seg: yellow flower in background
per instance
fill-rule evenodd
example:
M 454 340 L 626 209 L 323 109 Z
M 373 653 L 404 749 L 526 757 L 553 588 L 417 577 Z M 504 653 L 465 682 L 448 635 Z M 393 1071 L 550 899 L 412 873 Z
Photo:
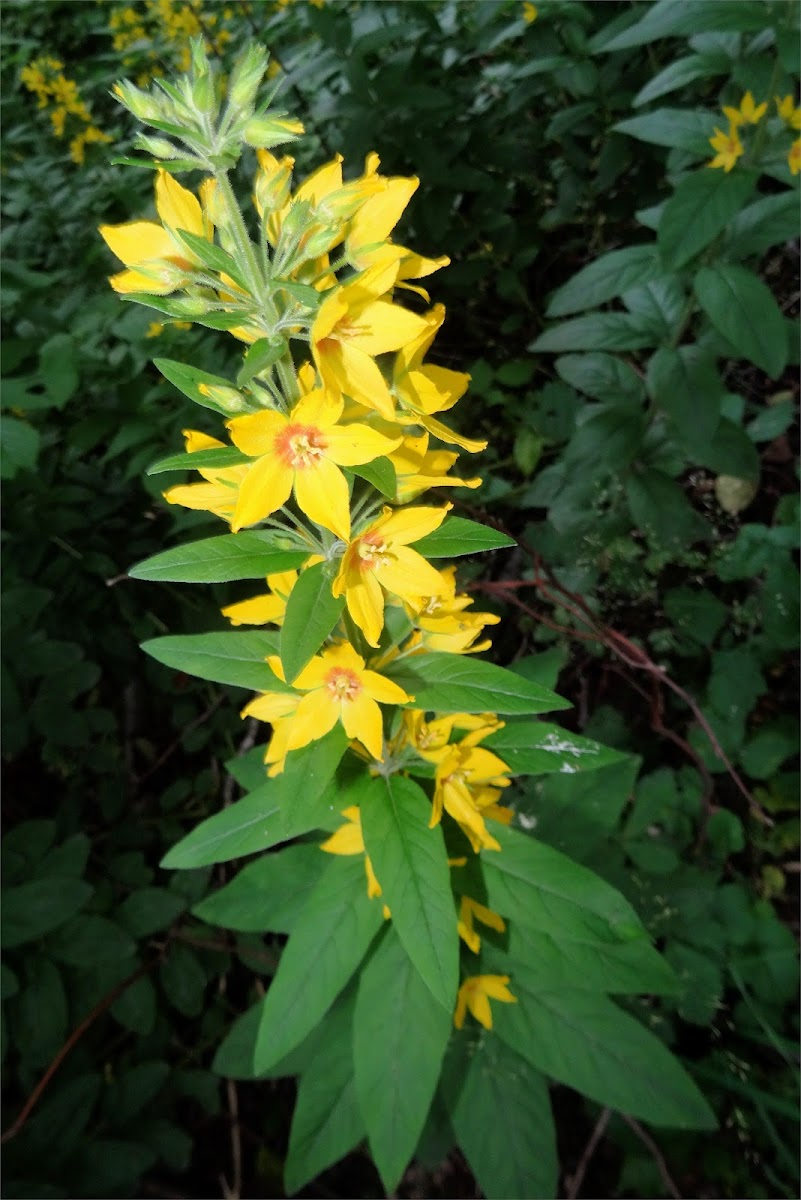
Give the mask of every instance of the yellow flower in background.
M 406 704 L 412 699 L 397 684 L 366 668 L 364 659 L 346 642 L 326 649 L 308 664 L 293 683 L 295 689 L 306 693 L 297 704 L 288 727 L 287 750 L 297 749 L 325 736 L 340 721 L 348 737 L 360 742 L 374 759 L 383 761 L 383 725 L 380 704 Z M 288 705 L 295 697 L 268 692 L 248 705 L 243 714 L 255 716 L 262 720 L 273 720 L 272 716 L 263 715 L 268 711 L 268 704 Z M 283 669 L 278 656 L 270 656 L 267 661 L 274 673 L 283 681 Z
M 99 232 L 111 250 L 129 269 L 112 276 L 108 281 L 116 291 L 123 294 L 141 292 L 164 295 L 176 289 L 182 272 L 189 272 L 201 262 L 180 240 L 175 231 L 180 229 L 211 240 L 213 235 L 213 228 L 197 198 L 165 171 L 159 170 L 155 186 L 157 211 L 161 224 L 149 221 L 135 221 L 113 226 L 101 225 Z M 201 186 L 201 197 L 205 200 L 212 189 L 213 180 L 207 180 Z
M 197 468 L 205 483 L 177 485 L 163 493 L 164 498 L 169 503 L 201 511 L 208 511 L 230 522 L 237 502 L 239 488 L 249 469 L 247 465 L 222 468 Z M 206 449 L 224 448 L 224 443 L 201 432 L 190 430 L 183 430 L 187 454 Z
M 724 105 L 722 110 L 733 128 L 746 124 L 757 124 L 767 112 L 767 101 L 756 106 L 750 89 L 744 95 L 739 108 Z
M 723 168 L 727 173 L 731 171 L 737 161 L 743 154 L 743 147 L 736 129 L 732 124 L 727 134 L 716 127 L 714 136 L 709 139 L 712 148 L 718 152 L 706 165 L 711 168 Z
M 268 575 L 266 579 L 269 589 L 268 593 L 259 595 L 230 605 L 220 611 L 233 625 L 254 625 L 275 624 L 280 626 L 283 622 L 289 596 L 298 578 L 298 572 L 293 570 Z
M 492 1030 L 492 1015 L 489 999 L 509 1003 L 516 1003 L 517 999 L 509 990 L 507 986 L 510 982 L 510 977 L 505 975 L 481 975 L 467 978 L 459 988 L 454 1015 L 454 1024 L 457 1029 L 461 1029 L 468 1010 L 480 1024 L 488 1030 Z
M 788 154 L 788 165 L 793 177 L 801 171 L 801 138 L 794 141 Z
M 344 555 L 332 588 L 334 596 L 345 596 L 348 613 L 364 634 L 368 644 L 377 648 L 384 621 L 384 592 L 405 599 L 418 597 L 421 593 L 434 594 L 446 589 L 439 572 L 418 553 L 410 548 L 411 544 L 438 528 L 449 510 L 449 505 L 440 509 L 421 507 L 393 510 L 385 508 L 381 517 L 351 541 Z
M 536 6 L 528 0 L 524 0 L 523 7 L 523 19 L 529 24 L 534 22 L 537 18 L 538 14 L 538 10 Z
M 479 953 L 481 940 L 479 935 L 474 928 L 474 920 L 477 920 L 486 926 L 502 933 L 506 928 L 504 920 L 495 912 L 467 896 L 461 898 L 457 930 L 458 934 L 473 953 Z
M 795 130 L 801 130 L 801 108 L 795 105 L 794 97 L 789 94 L 783 98 L 775 97 L 775 102 L 778 116 L 791 128 Z
M 351 535 L 348 484 L 339 467 L 363 464 L 388 453 L 399 444 L 401 438 L 391 439 L 363 424 L 339 424 L 343 402 L 316 390 L 303 397 L 288 417 L 273 411 L 265 411 L 235 418 L 227 423 L 233 443 L 255 461 L 241 487 L 232 527 L 234 531 L 262 520 L 281 507 L 293 492 L 299 508 L 315 522 L 345 540 Z
M 321 850 L 335 855 L 350 856 L 365 854 L 365 870 L 367 878 L 367 894 L 370 899 L 381 897 L 382 891 L 380 884 L 376 877 L 370 858 L 366 853 L 359 810 L 358 806 L 349 806 L 343 810 L 342 816 L 346 818 L 346 824 L 342 825 L 331 837 L 321 844 Z M 391 915 L 388 907 L 384 904 L 383 913 L 386 920 Z

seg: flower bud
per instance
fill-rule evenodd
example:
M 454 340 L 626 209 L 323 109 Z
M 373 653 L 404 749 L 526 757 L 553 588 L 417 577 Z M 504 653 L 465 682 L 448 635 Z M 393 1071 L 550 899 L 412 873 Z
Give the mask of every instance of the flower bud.
M 304 127 L 301 122 L 293 119 L 285 119 L 274 117 L 263 116 L 251 118 L 244 127 L 243 138 L 247 144 L 254 147 L 268 148 L 293 140 L 304 132 Z
M 260 155 L 259 160 L 262 168 L 257 175 L 254 184 L 254 198 L 257 210 L 261 216 L 282 209 L 287 203 L 290 197 L 292 175 L 294 159 L 286 155 L 280 162 L 265 151 Z
M 252 110 L 258 90 L 261 84 L 267 65 L 268 55 L 261 45 L 252 44 L 236 62 L 231 73 L 228 90 L 228 97 L 231 107 L 240 110 Z
M 137 148 L 144 150 L 157 159 L 168 160 L 183 156 L 183 152 L 164 138 L 151 137 L 147 135 L 139 135 L 135 144 Z
M 246 399 L 236 389 L 219 385 L 210 385 L 201 382 L 197 387 L 201 394 L 211 400 L 222 410 L 233 415 L 251 411 Z
M 128 81 L 124 80 L 114 84 L 112 91 L 113 96 L 129 110 L 137 119 L 147 122 L 160 119 L 164 116 L 161 104 L 157 98 L 138 88 Z

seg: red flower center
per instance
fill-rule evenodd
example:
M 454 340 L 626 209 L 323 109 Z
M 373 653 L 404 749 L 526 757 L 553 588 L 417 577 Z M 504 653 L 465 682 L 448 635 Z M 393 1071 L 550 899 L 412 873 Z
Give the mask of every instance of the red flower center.
M 323 456 L 328 444 L 320 429 L 314 426 L 290 424 L 275 437 L 274 446 L 276 452 L 286 465 L 301 470 L 317 465 Z
M 342 667 L 335 667 L 330 670 L 326 677 L 325 686 L 333 700 L 354 701 L 362 691 L 362 684 L 356 672 L 348 668 Z

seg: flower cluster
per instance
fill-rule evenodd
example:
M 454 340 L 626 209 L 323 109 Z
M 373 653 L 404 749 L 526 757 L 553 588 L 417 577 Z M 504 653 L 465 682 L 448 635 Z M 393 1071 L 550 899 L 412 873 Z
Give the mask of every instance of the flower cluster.
M 63 74 L 64 66 L 63 62 L 51 56 L 41 56 L 26 65 L 19 75 L 24 86 L 37 97 L 38 109 L 48 109 L 54 135 L 60 139 L 65 137 L 68 131 L 72 133 L 69 145 L 71 159 L 77 164 L 83 164 L 85 157 L 85 147 L 92 143 L 108 143 L 112 139 L 94 124 L 89 108 L 81 98 L 77 83 Z
M 729 173 L 745 152 L 740 133 L 747 127 L 758 125 L 768 113 L 768 102 L 764 101 L 757 105 L 752 94 L 749 90 L 743 97 L 739 107 L 724 106 L 722 110 L 729 123 L 727 131 L 715 127 L 714 135 L 708 140 L 716 153 L 707 165 L 712 168 L 720 168 Z M 801 107 L 796 106 L 792 96 L 774 97 L 778 118 L 788 129 L 798 132 L 801 128 Z M 787 152 L 787 163 L 793 176 L 801 170 L 801 138 L 795 138 Z
M 340 726 L 372 774 L 414 773 L 432 779 L 430 826 L 447 819 L 467 850 L 500 850 L 492 824 L 508 824 L 512 813 L 500 803 L 511 769 L 481 742 L 502 726 L 496 714 L 434 713 L 414 708 L 414 694 L 386 675 L 400 663 L 416 664 L 433 652 L 459 657 L 487 648 L 484 630 L 499 618 L 473 609 L 470 597 L 459 592 L 454 568 L 437 569 L 425 556 L 425 540 L 441 530 L 452 505 L 416 503 L 427 489 L 480 484 L 451 474 L 460 449 L 479 452 L 486 442 L 458 434 L 443 418 L 465 392 L 470 376 L 429 360 L 429 352 L 446 314 L 422 285 L 448 258 L 426 258 L 394 239 L 394 231 L 418 184 L 417 179 L 382 175 L 378 156 L 370 153 L 360 176 L 346 181 L 340 155 L 294 186 L 292 157 L 275 157 L 270 148 L 303 132 L 298 123 L 254 106 L 255 93 L 267 67 L 265 57 L 252 47 L 234 68 L 225 111 L 200 43 L 194 42 L 194 74 L 173 90 L 145 94 L 126 82 L 115 90 L 124 104 L 157 127 L 185 128 L 183 151 L 162 139 L 141 138 L 138 144 L 158 157 L 155 193 L 157 220 L 101 227 L 100 234 L 125 267 L 109 280 L 117 292 L 166 314 L 223 329 L 248 348 L 236 384 L 198 376 L 196 399 L 226 416 L 228 443 L 191 429 L 184 434 L 187 456 L 199 455 L 200 482 L 177 485 L 164 494 L 170 503 L 212 513 L 237 531 L 268 530 L 298 551 L 299 567 L 267 576 L 267 590 L 223 609 L 232 625 L 285 625 L 295 597 L 314 571 L 316 610 L 332 617 L 303 663 L 290 676 L 284 654 L 267 657 L 276 684 L 257 695 L 242 712 L 273 727 L 264 762 L 271 777 L 283 772 L 287 756 Z M 251 187 L 259 235 L 254 242 L 221 163 L 234 158 L 231 130 L 257 148 L 258 168 Z M 462 1025 L 466 1006 L 487 1028 L 492 1026 L 488 997 L 511 1002 L 504 977 L 475 976 L 460 991 L 455 1023 Z M 474 954 L 481 943 L 472 921 L 503 930 L 502 918 L 476 901 L 463 899 L 458 933 Z M 345 824 L 322 847 L 333 854 L 365 854 L 358 806 L 345 809 Z M 197 166 L 206 173 L 196 193 L 179 184 L 170 169 L 178 155 L 182 166 Z M 365 855 L 368 895 L 381 896 L 381 882 Z
M 112 8 L 109 20 L 109 31 L 113 36 L 113 48 L 124 55 L 122 61 L 125 68 L 141 67 L 135 81 L 142 87 L 164 73 L 164 60 L 180 71 L 188 71 L 191 60 L 191 38 L 202 37 L 208 53 L 222 54 L 232 39 L 235 18 L 249 11 L 251 4 L 235 0 L 221 4 L 206 4 L 201 0 L 146 0 L 142 3 Z

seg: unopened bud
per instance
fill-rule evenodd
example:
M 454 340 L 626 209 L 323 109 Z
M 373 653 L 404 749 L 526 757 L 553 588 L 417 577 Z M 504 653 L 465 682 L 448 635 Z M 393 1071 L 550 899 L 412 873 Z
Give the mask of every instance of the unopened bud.
M 290 195 L 294 159 L 286 155 L 280 162 L 265 152 L 260 158 L 261 169 L 257 175 L 254 186 L 254 200 L 260 216 L 282 209 L 288 202 Z
M 250 407 L 245 398 L 236 389 L 219 385 L 209 385 L 201 382 L 197 387 L 201 394 L 211 400 L 222 410 L 233 415 L 250 411 Z
M 138 119 L 147 122 L 160 119 L 164 116 L 162 105 L 158 99 L 146 92 L 136 87 L 126 79 L 114 84 L 112 94 L 121 103 Z
M 251 118 L 244 127 L 243 136 L 246 143 L 253 147 L 268 148 L 293 140 L 304 132 L 304 126 L 297 120 L 263 116 Z
M 267 66 L 268 56 L 263 47 L 253 43 L 236 62 L 231 73 L 228 90 L 229 103 L 233 108 L 246 111 L 252 109 Z
M 197 317 L 206 315 L 214 306 L 211 302 L 199 296 L 182 296 L 174 299 L 171 303 L 172 315 L 190 317 Z
M 137 139 L 135 144 L 137 148 L 145 150 L 155 158 L 161 160 L 167 160 L 182 157 L 185 153 L 165 139 L 141 134 Z

